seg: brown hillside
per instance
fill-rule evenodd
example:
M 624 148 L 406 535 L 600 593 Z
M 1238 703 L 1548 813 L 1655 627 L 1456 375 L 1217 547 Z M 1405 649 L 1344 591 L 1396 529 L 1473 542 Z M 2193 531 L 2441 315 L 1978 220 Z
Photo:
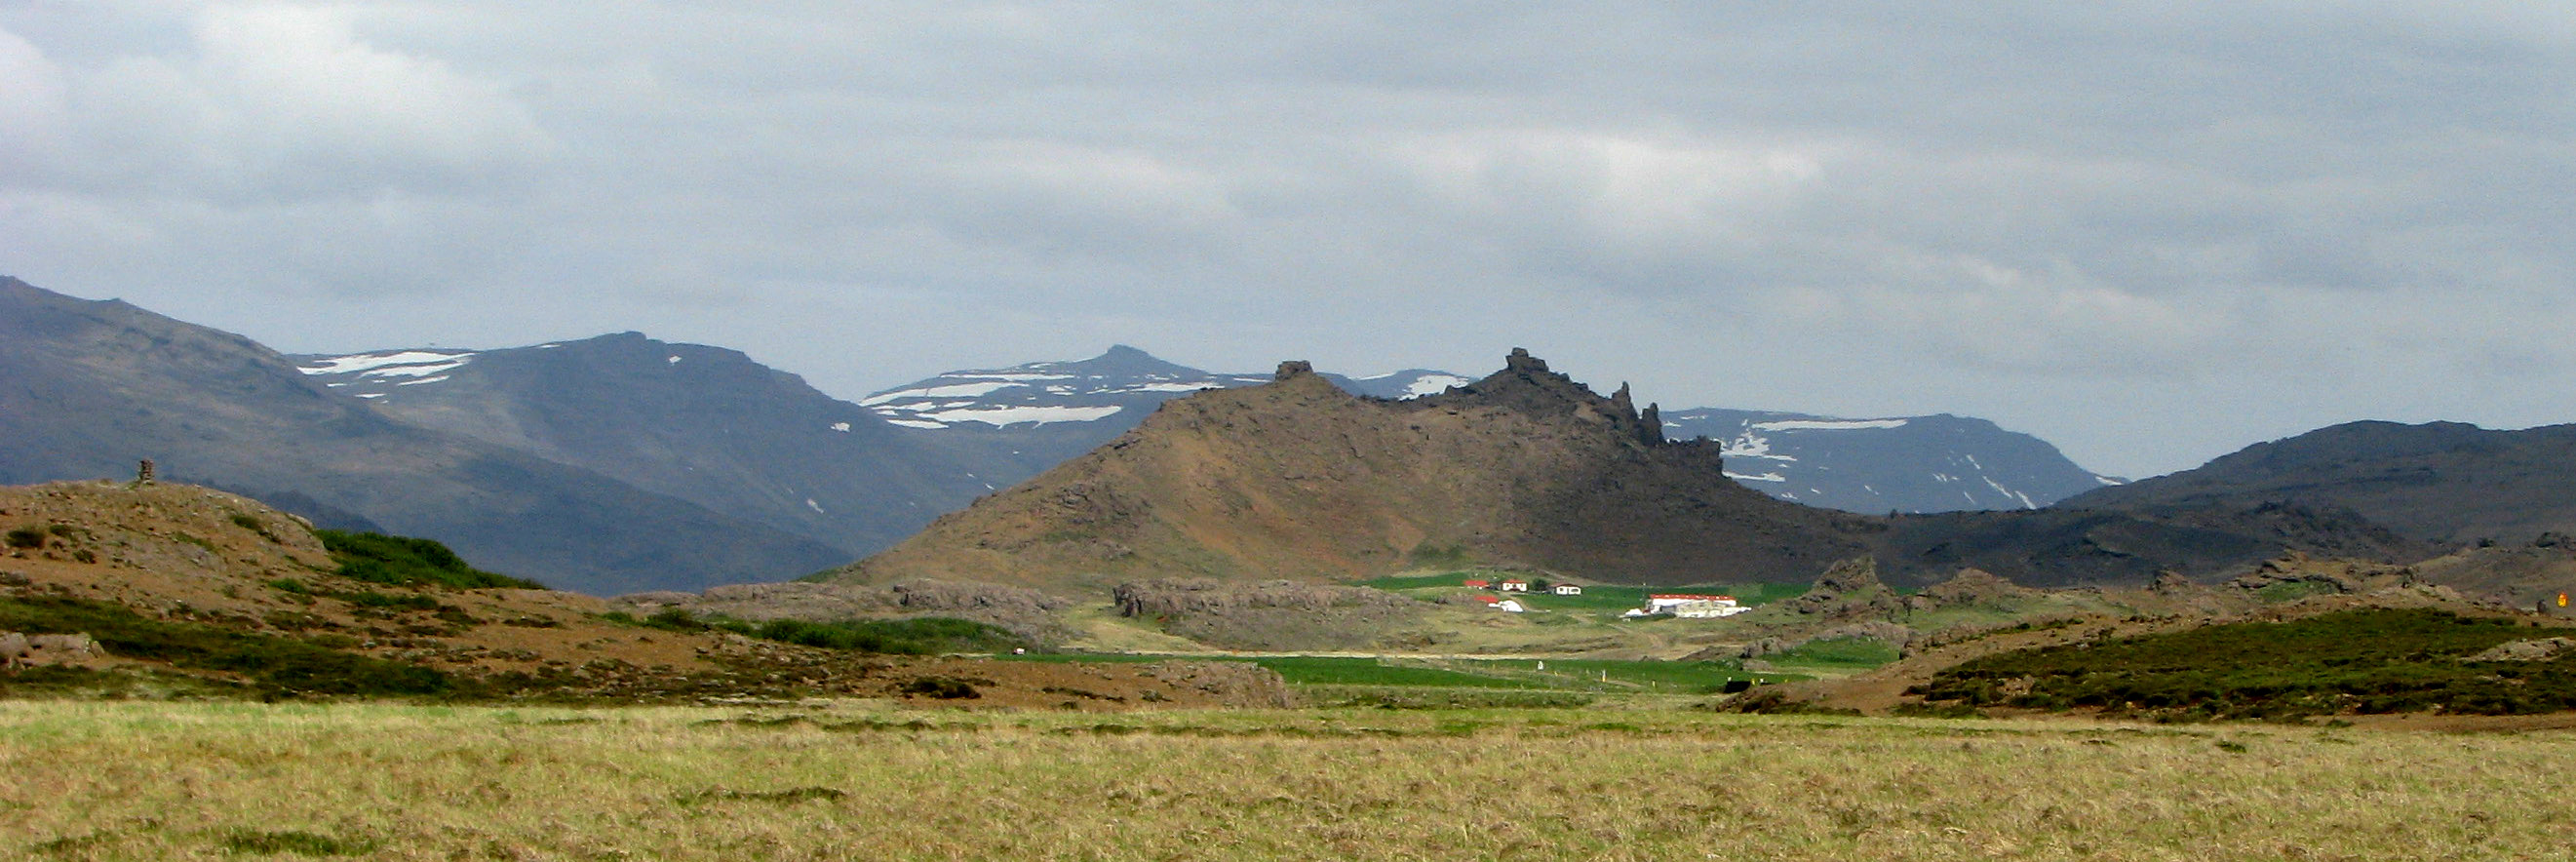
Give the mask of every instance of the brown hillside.
M 1775 501 L 1723 477 L 1715 444 L 1662 441 L 1651 406 L 1641 415 L 1624 391 L 1605 399 L 1516 350 L 1503 370 L 1469 387 L 1410 402 L 1366 399 L 1344 393 L 1299 363 L 1286 363 L 1268 386 L 1206 392 L 1167 403 L 1137 429 L 1099 449 L 937 522 L 892 550 L 835 573 L 834 578 L 879 583 L 912 578 L 979 580 L 1094 593 L 1133 578 L 1172 575 L 1338 581 L 1396 571 L 1423 555 L 1535 566 L 1604 581 L 1671 584 L 1810 577 L 1834 559 L 1861 551 L 1869 520 Z
M 302 520 L 244 497 L 184 484 L 66 483 L 0 489 L 0 631 L 95 636 L 81 653 L 46 657 L 33 669 L 0 662 L 0 696 L 327 696 L 331 689 L 247 685 L 255 663 L 214 668 L 136 652 L 135 630 L 175 631 L 198 642 L 267 643 L 265 656 L 311 656 L 315 648 L 367 660 L 432 670 L 455 682 L 443 696 L 628 701 L 787 699 L 817 696 L 884 697 L 937 705 L 1106 709 L 1144 705 L 1281 705 L 1287 696 L 1276 675 L 1243 665 L 1086 665 L 862 655 L 761 641 L 723 632 L 677 632 L 622 623 L 602 616 L 614 606 L 591 596 L 537 589 L 465 589 L 364 583 L 335 573 L 339 565 Z M 919 683 L 932 679 L 963 680 L 977 691 L 973 698 L 940 698 Z M 63 627 L 61 620 L 125 617 L 121 632 Z M 65 679 L 60 664 L 92 674 Z

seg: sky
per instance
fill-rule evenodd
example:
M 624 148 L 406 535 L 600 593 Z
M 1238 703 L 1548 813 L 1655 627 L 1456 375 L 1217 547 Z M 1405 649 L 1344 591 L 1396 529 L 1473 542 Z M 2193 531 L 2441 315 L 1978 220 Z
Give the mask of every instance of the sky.
M 1087 357 L 1120 342 L 1211 371 L 1260 371 L 1292 357 L 1356 376 L 1419 367 L 1482 374 L 1519 346 L 1603 391 L 1629 381 L 1642 402 L 1861 416 L 1961 413 L 2047 438 L 2088 469 L 2137 477 L 2184 469 L 2246 445 L 2349 420 L 2462 421 L 2503 429 L 2576 421 L 2576 6 L 2547 2 L 1380 3 L 865 2 L 801 0 L 293 3 L 0 0 L 0 273 L 78 297 L 115 298 L 294 352 L 522 345 L 620 331 L 736 348 L 847 399 L 947 370 Z

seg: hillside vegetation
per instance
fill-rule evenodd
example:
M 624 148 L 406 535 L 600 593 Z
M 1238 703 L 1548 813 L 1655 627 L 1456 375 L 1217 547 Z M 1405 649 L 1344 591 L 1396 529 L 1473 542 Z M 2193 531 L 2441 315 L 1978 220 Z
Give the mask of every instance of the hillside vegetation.
M 1972 660 L 1942 672 L 1914 692 L 1928 701 L 2052 710 L 2084 708 L 2164 718 L 2254 718 L 2431 711 L 2459 714 L 2531 714 L 2576 708 L 2576 641 L 2551 641 L 2576 635 L 2576 628 L 2540 628 L 2520 619 L 2465 617 L 2439 609 L 2357 609 L 2283 621 L 2253 621 L 1996 655 Z
M 1181 663 L 1096 670 L 885 654 L 1016 648 L 1027 641 L 985 623 L 939 619 L 727 622 L 721 626 L 680 613 L 634 618 L 588 596 L 529 588 L 529 582 L 478 569 L 439 543 L 406 537 L 313 531 L 298 519 L 247 498 L 181 484 L 58 483 L 0 490 L 0 632 L 86 637 L 91 648 L 47 656 L 34 667 L 0 669 L 0 697 L 402 698 L 453 701 L 530 700 L 628 703 L 823 696 L 971 702 L 996 706 L 1105 709 L 1148 703 L 1280 705 L 1289 697 L 1274 674 L 1248 667 Z

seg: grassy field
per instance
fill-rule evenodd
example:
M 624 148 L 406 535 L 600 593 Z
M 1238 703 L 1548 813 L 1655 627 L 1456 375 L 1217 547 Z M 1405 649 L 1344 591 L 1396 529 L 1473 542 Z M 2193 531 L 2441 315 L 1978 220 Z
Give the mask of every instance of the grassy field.
M 797 712 L 656 708 L 596 710 L 0 702 L 0 858 L 128 860 L 200 858 L 977 860 L 1318 859 L 1878 860 L 2565 859 L 2576 831 L 2564 808 L 2576 792 L 2576 735 L 2395 733 L 2259 725 L 2194 727 L 1713 715 L 1692 711 L 1182 712 L 1123 715 L 896 711 L 857 705 Z

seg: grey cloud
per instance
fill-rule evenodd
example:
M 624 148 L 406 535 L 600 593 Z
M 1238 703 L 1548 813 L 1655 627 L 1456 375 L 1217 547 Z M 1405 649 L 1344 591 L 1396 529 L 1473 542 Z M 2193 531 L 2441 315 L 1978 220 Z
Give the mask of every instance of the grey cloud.
M 2558 11 L 2522 4 L 1369 4 L 837 3 L 741 0 L 677 5 L 25 3 L 0 7 L 0 77 L 37 82 L 0 98 L 0 264 L 42 285 L 133 300 L 301 349 L 528 342 L 627 328 L 741 347 L 846 395 L 950 367 L 1072 356 L 1125 340 L 1201 365 L 1241 369 L 1296 355 L 1360 373 L 1413 365 L 1478 370 L 1516 343 L 1665 401 L 1846 412 L 1969 411 L 2050 435 L 2099 470 L 2171 470 L 2269 435 L 2364 416 L 2527 423 L 2567 418 L 2530 405 L 2576 396 L 2559 336 L 2570 270 L 2576 28 Z M 2461 396 L 2505 379 L 2538 390 L 2512 401 Z M 2467 337 L 2391 342 L 2390 332 L 2467 333 Z M 2159 417 L 2230 413 L 2183 430 Z

